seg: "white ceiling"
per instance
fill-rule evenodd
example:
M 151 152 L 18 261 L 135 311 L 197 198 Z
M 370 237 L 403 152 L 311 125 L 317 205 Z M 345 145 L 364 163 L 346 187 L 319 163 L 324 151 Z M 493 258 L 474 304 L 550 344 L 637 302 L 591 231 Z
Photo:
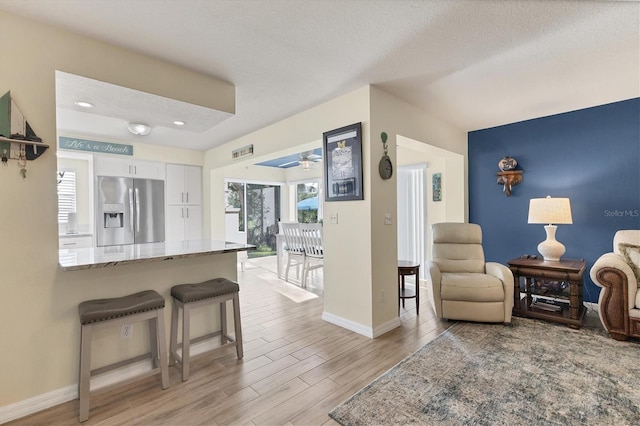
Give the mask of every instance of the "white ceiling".
M 236 85 L 236 114 L 206 129 L 181 131 L 158 124 L 144 141 L 203 150 L 226 142 L 348 92 L 371 83 L 467 131 L 475 130 L 640 96 L 640 3 L 628 1 L 468 0 L 182 0 L 92 0 L 0 0 L 0 9 L 55 25 L 218 77 Z M 60 116 L 69 132 L 75 130 L 72 110 Z M 90 130 L 96 130 L 102 123 L 109 128 L 110 119 L 99 116 Z M 117 117 L 122 138 L 129 137 L 123 130 L 122 117 Z M 149 111 L 149 105 L 141 105 L 139 111 Z

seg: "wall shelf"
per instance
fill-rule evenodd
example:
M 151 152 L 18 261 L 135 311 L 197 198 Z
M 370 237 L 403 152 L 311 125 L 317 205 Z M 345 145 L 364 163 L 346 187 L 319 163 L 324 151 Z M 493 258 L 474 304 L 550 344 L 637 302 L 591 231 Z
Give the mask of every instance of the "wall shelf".
M 11 148 L 9 144 L 19 144 L 25 146 L 26 160 L 33 160 L 37 158 L 45 152 L 49 145 L 44 143 L 20 139 L 13 139 L 0 136 L 0 156 L 5 153 L 1 152 L 6 149 L 6 156 L 11 159 L 20 159 Z
M 512 187 L 521 183 L 523 170 L 512 170 L 510 171 L 502 171 L 497 174 L 497 183 L 503 186 L 503 190 L 508 198 L 511 194 Z

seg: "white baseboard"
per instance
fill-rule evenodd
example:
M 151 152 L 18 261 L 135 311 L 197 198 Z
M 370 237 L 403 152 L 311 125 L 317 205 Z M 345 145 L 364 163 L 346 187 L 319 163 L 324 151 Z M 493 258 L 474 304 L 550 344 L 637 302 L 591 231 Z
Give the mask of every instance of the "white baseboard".
M 78 398 L 78 385 L 74 384 L 58 389 L 21 401 L 6 406 L 0 407 L 0 425 Z M 95 391 L 110 385 L 116 383 L 138 376 L 151 370 L 152 368 L 150 360 L 141 360 L 141 361 L 116 369 L 95 377 L 91 381 L 91 391 Z M 198 343 L 191 346 L 191 358 L 219 346 L 219 337 Z
M 373 329 L 373 338 L 376 338 L 400 326 L 401 325 L 401 321 L 399 317 L 394 318 L 378 326 Z
M 77 398 L 77 385 L 71 385 L 66 387 L 48 392 L 34 397 L 5 406 L 0 407 L 0 425 L 26 416 L 69 401 Z
M 322 315 L 322 319 L 333 324 L 370 338 L 375 338 L 401 325 L 401 321 L 397 317 L 381 325 L 374 328 L 352 321 L 324 311 Z

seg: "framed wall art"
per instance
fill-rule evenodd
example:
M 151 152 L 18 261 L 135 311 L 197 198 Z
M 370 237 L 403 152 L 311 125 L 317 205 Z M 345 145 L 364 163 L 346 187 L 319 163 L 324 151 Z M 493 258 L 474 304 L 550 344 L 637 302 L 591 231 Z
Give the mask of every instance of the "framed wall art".
M 441 173 L 434 173 L 432 176 L 433 201 L 437 202 L 442 201 L 442 190 Z
M 325 174 L 325 201 L 363 200 L 363 174 L 362 155 L 361 122 L 323 133 L 324 160 Z

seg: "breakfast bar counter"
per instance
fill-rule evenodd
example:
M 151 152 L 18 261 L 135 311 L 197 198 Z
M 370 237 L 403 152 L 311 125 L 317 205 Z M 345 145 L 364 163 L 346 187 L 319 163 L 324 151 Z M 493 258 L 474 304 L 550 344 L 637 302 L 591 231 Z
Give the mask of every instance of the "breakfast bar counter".
M 109 267 L 126 264 L 158 261 L 235 252 L 247 251 L 255 248 L 253 245 L 212 240 L 189 240 L 185 241 L 171 241 L 155 243 L 136 244 L 59 250 L 59 266 L 62 271 L 69 271 Z

